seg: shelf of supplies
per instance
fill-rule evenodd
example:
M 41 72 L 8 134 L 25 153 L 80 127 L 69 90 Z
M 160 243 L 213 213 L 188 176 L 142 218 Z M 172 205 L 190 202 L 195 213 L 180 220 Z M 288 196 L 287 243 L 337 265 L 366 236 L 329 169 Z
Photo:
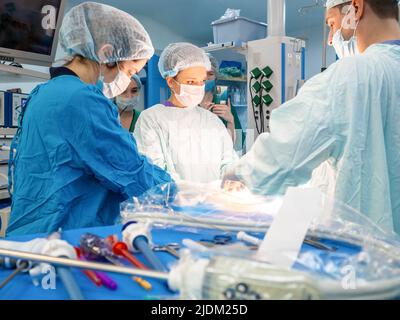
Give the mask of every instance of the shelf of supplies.
M 46 73 L 41 72 L 13 66 L 2 64 L 0 64 L 0 83 L 7 83 L 30 82 L 41 82 L 46 81 L 50 79 L 50 75 Z
M 9 136 L 11 139 L 13 135 L 14 136 L 17 130 L 17 128 L 0 128 L 0 137 Z
M 7 189 L 1 189 L 0 192 L 0 200 L 2 200 L 9 199 L 10 197 L 9 193 Z
M 246 104 L 231 104 L 233 107 L 238 108 L 246 108 L 249 106 Z
M 8 183 L 8 160 L 4 159 L 1 160 L 0 171 L 0 200 L 8 199 L 10 197 L 8 191 L 7 187 Z
M 223 43 L 218 44 L 210 43 L 205 47 L 202 48 L 207 52 L 212 52 L 230 49 L 237 51 L 237 52 L 242 54 L 246 54 L 247 50 L 247 44 L 245 43 L 243 43 L 240 45 L 237 44 L 233 41 L 229 42 Z
M 223 77 L 217 77 L 217 81 L 221 81 L 238 82 L 242 82 L 246 83 L 247 82 L 247 78 L 243 77 L 225 77 L 221 76 Z

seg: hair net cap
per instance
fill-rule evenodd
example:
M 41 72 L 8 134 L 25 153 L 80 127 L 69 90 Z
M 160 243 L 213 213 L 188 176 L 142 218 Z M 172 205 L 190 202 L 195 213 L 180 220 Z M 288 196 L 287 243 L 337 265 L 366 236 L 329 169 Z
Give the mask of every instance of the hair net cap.
M 73 56 L 80 55 L 88 59 L 102 63 L 109 63 L 132 60 L 149 59 L 154 55 L 154 49 L 150 37 L 140 22 L 129 14 L 125 12 L 110 6 L 93 2 L 86 2 L 72 8 L 65 16 L 60 31 L 60 45 L 67 53 L 69 61 Z
M 158 64 L 159 70 L 163 78 L 170 77 L 174 77 L 181 71 L 193 67 L 205 67 L 207 71 L 211 70 L 211 65 L 210 60 L 204 50 L 192 44 L 188 43 L 173 43 L 166 47 L 162 53 Z
M 209 54 L 207 54 L 210 60 L 211 66 L 212 71 L 217 72 L 218 72 L 219 68 L 219 65 L 217 60 L 213 55 Z
M 136 74 L 134 74 L 131 78 L 131 80 L 135 81 L 136 84 L 138 89 L 141 90 L 142 86 L 142 83 L 140 77 Z
M 326 9 L 330 9 L 335 7 L 339 5 L 351 2 L 350 0 L 327 0 L 326 5 Z

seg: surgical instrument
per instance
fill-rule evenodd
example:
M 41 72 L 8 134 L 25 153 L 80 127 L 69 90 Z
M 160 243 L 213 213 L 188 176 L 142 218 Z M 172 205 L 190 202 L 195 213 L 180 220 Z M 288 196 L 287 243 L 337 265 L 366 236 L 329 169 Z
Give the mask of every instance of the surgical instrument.
M 106 239 L 106 243 L 107 243 L 111 246 L 113 251 L 116 255 L 124 257 L 127 260 L 132 264 L 138 268 L 145 270 L 149 269 L 137 259 L 128 251 L 128 247 L 124 242 L 120 242 L 116 241 L 118 239 L 116 238 L 111 236 Z M 138 283 L 140 285 L 146 290 L 150 290 L 152 289 L 152 285 L 146 280 L 142 278 L 138 277 L 133 277 L 132 279 Z
M 148 269 L 144 264 L 137 259 L 129 252 L 127 244 L 123 242 L 116 242 L 112 244 L 112 252 L 118 256 L 119 256 L 123 257 L 136 267 L 142 269 Z
M 180 249 L 180 245 L 177 243 L 170 243 L 170 244 L 154 246 L 153 249 L 156 252 L 165 252 L 169 254 L 178 259 L 180 258 L 178 251 Z
M 166 272 L 169 270 L 163 265 L 159 259 L 151 249 L 151 245 L 150 224 L 142 223 L 137 223 L 133 221 L 123 226 L 122 230 L 124 242 L 128 245 L 131 250 L 135 250 L 141 252 L 152 267 L 156 270 Z
M 82 235 L 81 240 L 81 246 L 86 256 L 89 260 L 98 260 L 104 258 L 113 264 L 118 266 L 122 266 L 122 264 L 118 258 L 118 256 L 113 253 L 111 249 L 104 240 L 96 235 L 87 233 L 87 234 Z M 149 291 L 149 284 L 142 279 L 138 278 L 133 278 L 134 282 L 135 281 L 145 289 Z M 109 287 L 111 290 L 113 286 L 110 281 L 106 281 L 112 286 Z M 105 275 L 100 275 L 104 280 Z
M 84 297 L 78 284 L 77 283 L 75 278 L 70 269 L 70 268 L 62 266 L 56 267 L 56 271 L 70 297 L 71 300 L 84 300 Z M 63 258 L 72 258 L 72 256 L 63 251 L 64 243 L 62 246 L 58 243 L 55 242 L 53 250 L 57 255 Z M 61 240 L 61 235 L 62 231 L 60 228 L 58 231 L 53 233 L 48 236 L 48 241 L 57 240 Z M 72 247 L 68 245 L 72 250 L 76 258 L 76 251 Z M 62 249 L 59 253 L 57 250 L 58 247 Z
M 29 262 L 25 261 L 18 261 L 16 264 L 16 268 L 0 285 L 0 289 L 2 289 L 4 287 L 16 277 L 19 273 L 28 271 L 30 266 Z
M 215 235 L 212 240 L 204 239 L 200 240 L 200 243 L 211 243 L 217 245 L 226 245 L 232 242 L 233 240 L 234 239 L 230 236 L 228 235 Z
M 99 271 L 95 272 L 96 275 L 101 281 L 104 286 L 111 290 L 116 290 L 118 286 L 116 282 L 113 280 L 103 272 L 100 272 Z
M 96 286 L 100 287 L 102 284 L 102 283 L 101 279 L 97 276 L 96 272 L 95 272 L 91 270 L 90 270 L 85 269 L 81 270 L 87 277 L 89 280 L 93 282 Z M 78 259 L 85 261 L 84 257 L 82 256 L 81 251 L 79 248 L 76 247 L 74 248 L 77 254 Z
M 148 270 L 143 270 L 134 268 L 130 268 L 122 266 L 108 265 L 110 264 L 92 262 L 84 261 L 73 259 L 57 257 L 47 255 L 31 253 L 31 252 L 20 251 L 5 249 L 0 248 L 0 256 L 5 256 L 18 259 L 23 259 L 29 261 L 42 262 L 60 266 L 65 266 L 83 269 L 90 269 L 107 272 L 111 272 L 123 274 L 127 275 L 140 276 L 164 280 L 168 280 L 168 273 Z
M 304 243 L 314 247 L 318 249 L 331 252 L 335 252 L 337 249 L 333 247 L 330 247 L 325 245 L 320 242 L 315 238 L 314 238 L 309 237 L 304 240 Z M 237 234 L 237 239 L 257 246 L 261 245 L 262 241 L 262 240 L 252 236 L 242 231 Z

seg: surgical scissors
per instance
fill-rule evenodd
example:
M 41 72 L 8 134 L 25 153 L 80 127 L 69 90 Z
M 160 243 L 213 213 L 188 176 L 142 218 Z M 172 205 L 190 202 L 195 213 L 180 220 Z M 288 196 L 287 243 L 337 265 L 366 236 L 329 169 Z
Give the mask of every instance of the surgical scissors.
M 211 247 L 221 245 L 227 245 L 233 243 L 233 237 L 228 235 L 218 235 L 213 238 L 214 239 L 209 240 L 203 239 L 198 242 L 208 247 Z M 338 249 L 337 248 L 326 245 L 321 242 L 320 239 L 313 237 L 306 237 L 303 243 L 311 246 L 317 249 L 330 252 L 334 252 Z M 254 246 L 250 248 L 250 249 L 254 249 Z
M 170 244 L 154 246 L 153 249 L 154 251 L 159 252 L 164 252 L 168 253 L 174 257 L 179 259 L 180 256 L 179 255 L 178 250 L 180 249 L 180 245 L 177 243 L 170 243 Z
M 201 243 L 217 245 L 227 245 L 233 242 L 233 237 L 228 235 L 215 235 L 211 240 L 205 239 L 201 239 L 200 242 Z

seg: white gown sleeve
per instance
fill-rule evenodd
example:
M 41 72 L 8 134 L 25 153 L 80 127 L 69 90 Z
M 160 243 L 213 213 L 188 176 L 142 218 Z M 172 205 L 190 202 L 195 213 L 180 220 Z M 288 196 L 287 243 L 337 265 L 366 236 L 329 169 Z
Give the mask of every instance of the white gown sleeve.
M 141 113 L 137 122 L 133 135 L 136 140 L 139 152 L 149 158 L 154 164 L 167 171 L 174 180 L 180 180 L 180 176 L 176 171 L 171 161 L 168 161 L 168 155 L 165 147 L 166 143 L 164 140 L 166 134 L 154 118 L 154 114 L 151 109 L 149 109 Z
M 306 183 L 310 180 L 313 170 L 330 157 L 334 149 L 335 143 L 334 115 L 330 90 L 328 69 L 325 75 L 321 75 L 312 79 L 303 87 L 298 96 L 284 104 L 273 112 L 271 116 L 271 132 L 260 135 L 249 152 L 242 158 L 231 172 L 248 186 L 252 190 L 257 193 L 273 195 L 278 194 L 283 194 L 289 186 L 296 186 Z

